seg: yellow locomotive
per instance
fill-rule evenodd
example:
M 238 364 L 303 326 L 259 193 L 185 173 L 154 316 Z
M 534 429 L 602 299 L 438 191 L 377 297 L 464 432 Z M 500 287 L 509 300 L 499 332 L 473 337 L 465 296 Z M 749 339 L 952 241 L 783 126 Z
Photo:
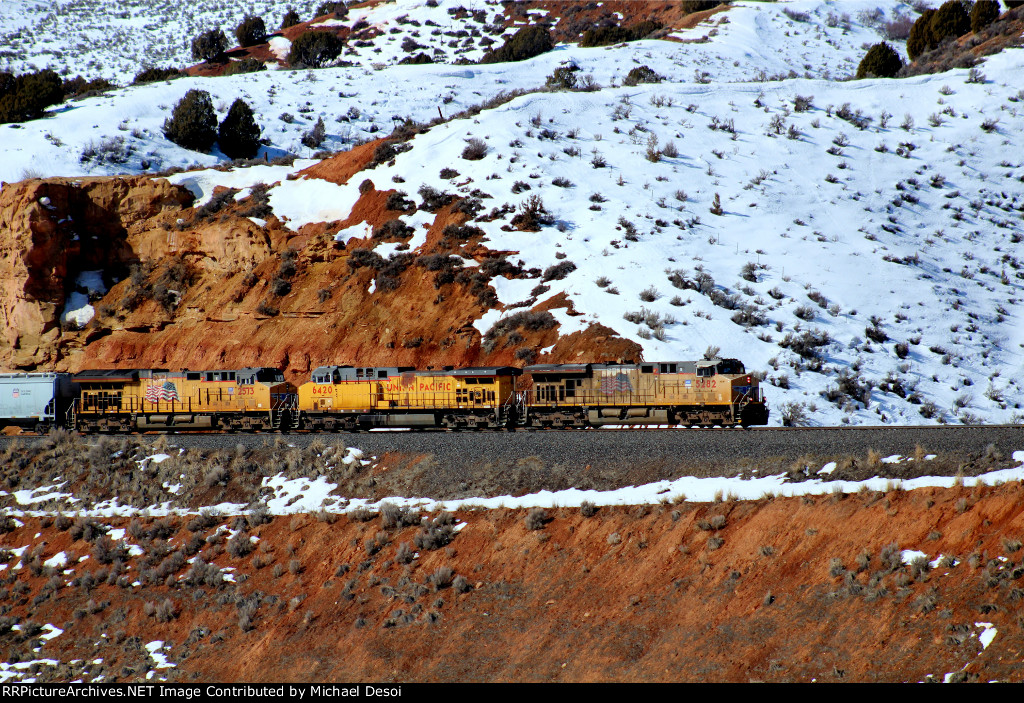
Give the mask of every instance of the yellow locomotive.
M 635 425 L 742 426 L 767 424 L 769 410 L 756 378 L 746 372 L 742 363 L 735 359 L 714 359 L 709 360 L 624 364 L 553 364 L 528 366 L 524 370 L 532 379 L 532 387 L 522 400 L 528 424 L 541 427 L 576 427 L 610 425 Z
M 314 430 L 353 430 L 377 427 L 429 427 L 482 429 L 509 427 L 516 420 L 515 381 L 522 371 L 513 367 L 475 367 L 455 369 L 450 367 L 439 370 L 417 370 L 407 367 L 376 367 L 322 366 L 313 371 L 311 380 L 298 388 L 297 423 L 299 428 Z
M 128 432 L 154 430 L 201 429 L 216 429 L 228 431 L 266 431 L 294 429 L 294 386 L 286 382 L 280 369 L 259 367 L 233 370 L 195 371 L 171 371 L 156 369 L 84 371 L 74 375 L 73 382 L 79 387 L 79 395 L 71 409 L 70 425 L 84 432 Z

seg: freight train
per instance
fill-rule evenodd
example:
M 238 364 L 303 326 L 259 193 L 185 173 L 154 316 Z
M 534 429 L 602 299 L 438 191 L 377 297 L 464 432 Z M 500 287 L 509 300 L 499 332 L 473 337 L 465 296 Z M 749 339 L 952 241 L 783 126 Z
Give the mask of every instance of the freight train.
M 154 431 L 285 432 L 359 431 L 376 428 L 497 430 L 582 428 L 605 426 L 747 426 L 768 424 L 769 408 L 756 376 L 747 372 L 740 360 L 715 358 L 695 361 L 620 363 L 541 364 L 524 367 L 479 367 L 418 370 L 410 367 L 321 366 L 312 371 L 311 379 L 296 389 L 279 369 L 262 367 L 225 370 L 106 369 L 67 373 L 0 374 L 0 426 L 15 426 L 43 433 L 56 426 L 85 433 L 128 433 Z

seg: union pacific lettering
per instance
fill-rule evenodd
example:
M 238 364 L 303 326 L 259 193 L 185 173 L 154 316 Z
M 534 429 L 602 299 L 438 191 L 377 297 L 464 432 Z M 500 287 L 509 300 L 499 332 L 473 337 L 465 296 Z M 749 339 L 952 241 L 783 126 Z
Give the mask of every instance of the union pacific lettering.
M 415 391 L 422 392 L 450 392 L 454 390 L 454 382 L 450 380 L 418 381 L 411 383 L 404 383 L 399 380 L 384 382 L 380 384 L 384 391 L 391 392 Z M 311 390 L 312 395 L 316 396 L 333 394 L 335 386 L 336 385 L 314 385 Z M 359 383 L 373 384 L 373 381 L 360 381 Z
M 443 380 L 425 381 L 421 380 L 410 384 L 406 384 L 399 381 L 390 381 L 383 384 L 384 391 L 397 392 L 414 390 L 421 392 L 440 392 L 445 391 L 449 392 L 454 390 L 454 383 L 450 380 Z

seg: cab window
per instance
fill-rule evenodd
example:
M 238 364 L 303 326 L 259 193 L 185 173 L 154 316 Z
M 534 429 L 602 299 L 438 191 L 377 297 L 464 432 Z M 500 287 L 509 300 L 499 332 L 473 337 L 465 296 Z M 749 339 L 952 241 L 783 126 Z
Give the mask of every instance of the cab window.
M 730 361 L 726 361 L 718 363 L 718 373 L 725 374 L 740 374 L 745 373 L 743 364 L 735 360 Z

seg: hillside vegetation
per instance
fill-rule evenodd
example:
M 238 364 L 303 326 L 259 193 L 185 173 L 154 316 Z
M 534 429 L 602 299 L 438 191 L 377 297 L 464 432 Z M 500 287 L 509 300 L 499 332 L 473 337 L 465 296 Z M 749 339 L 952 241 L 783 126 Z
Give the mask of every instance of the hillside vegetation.
M 34 312 L 5 311 L 10 365 L 25 369 L 56 363 L 71 369 L 98 362 L 179 363 L 196 358 L 237 365 L 254 354 L 281 364 L 297 379 L 315 364 L 372 360 L 438 364 L 645 358 L 690 359 L 714 352 L 741 359 L 769 385 L 773 424 L 831 424 L 1020 422 L 1022 415 L 1021 259 L 1024 165 L 1014 159 L 1021 133 L 1020 49 L 1010 47 L 977 62 L 1019 23 L 1019 8 L 936 46 L 927 65 L 942 68 L 935 52 L 945 51 L 965 67 L 897 78 L 849 80 L 882 40 L 905 62 L 908 31 L 923 15 L 908 4 L 807 2 L 705 6 L 656 3 L 486 5 L 473 11 L 446 3 L 381 3 L 303 20 L 255 47 L 228 51 L 225 66 L 260 55 L 271 70 L 147 83 L 60 106 L 49 118 L 0 127 L 9 139 L 1 177 L 149 173 L 188 189 L 195 201 L 138 222 L 115 260 L 72 261 L 42 298 L 34 288 L 16 294 Z M 207 124 L 249 107 L 233 132 L 206 132 L 200 152 L 172 143 L 167 121 L 190 90 L 209 96 Z M 316 30 L 345 42 L 335 68 L 291 70 L 281 66 L 301 33 Z M 75 218 L 38 206 L 28 220 L 8 219 L 6 232 L 27 236 L 51 219 L 54 247 L 80 236 Z M 555 40 L 554 48 L 513 63 L 476 63 L 526 30 Z M 12 203 L 47 185 L 4 185 L 2 197 Z M 357 322 L 370 310 L 386 341 L 382 348 Z M 220 342 L 242 333 L 254 348 L 230 353 Z M 11 259 L 11 280 L 36 280 L 33 272 Z M 257 160 L 231 162 L 224 153 L 253 153 Z M 228 231 L 248 241 L 221 246 Z M 444 319 L 446 324 L 421 327 L 418 320 Z M 423 52 L 433 63 L 403 61 Z M 185 267 L 166 277 L 177 255 Z M 91 227 L 101 210 L 85 211 Z

